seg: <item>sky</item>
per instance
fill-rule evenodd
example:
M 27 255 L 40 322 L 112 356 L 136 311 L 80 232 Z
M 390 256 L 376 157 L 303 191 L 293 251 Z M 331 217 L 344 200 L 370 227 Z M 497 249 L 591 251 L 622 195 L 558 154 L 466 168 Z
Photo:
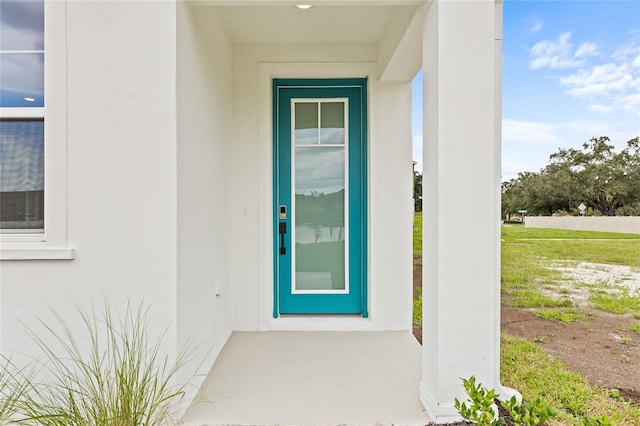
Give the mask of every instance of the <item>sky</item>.
M 44 101 L 44 2 L 38 1 L 0 1 L 0 72 L 0 107 L 43 107 Z
M 503 23 L 503 102 L 502 125 L 502 182 L 516 178 L 519 172 L 530 171 L 537 172 L 548 164 L 549 156 L 560 149 L 578 148 L 592 137 L 608 136 L 618 151 L 626 146 L 626 141 L 640 135 L 640 0 L 575 1 L 533 1 L 505 0 Z M 416 169 L 422 171 L 422 72 L 414 78 L 413 111 L 413 159 L 418 162 Z

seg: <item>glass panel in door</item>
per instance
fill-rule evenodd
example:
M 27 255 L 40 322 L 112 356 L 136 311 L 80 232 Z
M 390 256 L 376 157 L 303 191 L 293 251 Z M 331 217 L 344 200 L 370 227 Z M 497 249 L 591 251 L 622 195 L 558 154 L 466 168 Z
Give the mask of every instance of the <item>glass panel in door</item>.
M 347 222 L 348 206 L 345 202 L 347 185 L 347 153 L 345 135 L 345 108 L 346 100 L 321 101 L 294 101 L 293 116 L 295 144 L 292 155 L 293 189 L 295 196 L 293 203 L 294 237 L 295 245 L 292 264 L 293 272 L 292 293 L 348 293 L 348 259 Z

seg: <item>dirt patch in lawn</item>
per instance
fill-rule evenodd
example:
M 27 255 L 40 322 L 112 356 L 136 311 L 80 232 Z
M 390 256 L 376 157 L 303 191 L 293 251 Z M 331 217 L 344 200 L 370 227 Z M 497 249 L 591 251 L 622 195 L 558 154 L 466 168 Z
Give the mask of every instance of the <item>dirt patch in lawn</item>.
M 598 264 L 586 262 L 555 261 L 548 267 L 561 273 L 562 277 L 558 283 L 540 288 L 542 292 L 560 299 L 569 299 L 577 306 L 581 308 L 590 308 L 588 301 L 590 295 L 594 292 L 613 294 L 619 294 L 640 295 L 640 270 L 629 266 Z
M 578 373 L 594 385 L 604 388 L 619 390 L 622 397 L 640 403 L 640 335 L 634 332 L 621 330 L 622 328 L 638 322 L 628 315 L 615 315 L 592 310 L 589 318 L 569 324 L 562 324 L 543 319 L 526 310 L 502 306 L 502 331 L 508 334 L 520 337 L 536 343 L 546 350 L 551 356 L 560 360 L 571 370 Z
M 561 284 L 565 289 L 562 293 L 562 297 L 567 297 L 567 287 L 570 291 L 570 297 L 588 316 L 582 320 L 568 324 L 561 324 L 535 316 L 530 310 L 502 306 L 501 324 L 503 332 L 532 341 L 544 348 L 551 356 L 561 361 L 571 370 L 581 375 L 593 385 L 609 389 L 617 389 L 622 397 L 640 404 L 640 333 L 623 329 L 639 322 L 630 315 L 615 315 L 589 307 L 586 298 L 582 295 L 577 281 L 583 282 L 596 273 L 590 274 L 584 270 L 599 271 L 607 275 L 594 278 L 600 284 L 604 279 L 611 280 L 612 288 L 624 283 L 633 292 L 636 287 L 636 272 L 622 268 L 618 272 L 625 275 L 624 280 L 607 268 L 590 264 L 581 266 L 557 265 L 558 268 L 564 268 L 567 280 Z M 414 294 L 421 286 L 421 266 L 414 261 Z M 413 330 L 417 340 L 421 341 L 421 327 L 417 326 Z
M 598 288 L 620 289 L 623 288 L 632 293 L 640 290 L 640 269 L 622 265 L 611 265 L 586 262 L 556 261 L 550 267 L 562 273 L 563 279 L 562 283 L 573 287 L 578 286 L 598 286 Z

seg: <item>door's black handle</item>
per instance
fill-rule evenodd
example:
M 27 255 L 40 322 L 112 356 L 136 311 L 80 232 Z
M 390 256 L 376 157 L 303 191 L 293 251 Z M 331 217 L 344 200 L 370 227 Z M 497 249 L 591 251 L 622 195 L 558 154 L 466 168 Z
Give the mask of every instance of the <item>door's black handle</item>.
M 279 222 L 279 233 L 281 238 L 280 241 L 280 255 L 285 255 L 286 253 L 285 240 L 285 235 L 287 231 L 287 226 L 286 222 Z

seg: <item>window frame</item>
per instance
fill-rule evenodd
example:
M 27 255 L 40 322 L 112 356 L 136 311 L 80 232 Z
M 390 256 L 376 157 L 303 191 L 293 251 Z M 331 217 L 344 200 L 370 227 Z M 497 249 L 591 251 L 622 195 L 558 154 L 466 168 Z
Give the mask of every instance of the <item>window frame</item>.
M 44 0 L 44 38 L 45 42 L 44 67 L 44 107 L 30 107 L 0 108 L 0 117 L 5 118 L 27 118 L 44 119 L 44 232 L 35 234 L 19 233 L 0 233 L 0 260 L 59 259 L 74 259 L 74 250 L 67 245 L 66 213 L 67 137 L 67 104 L 66 11 L 66 1 L 48 1 Z

